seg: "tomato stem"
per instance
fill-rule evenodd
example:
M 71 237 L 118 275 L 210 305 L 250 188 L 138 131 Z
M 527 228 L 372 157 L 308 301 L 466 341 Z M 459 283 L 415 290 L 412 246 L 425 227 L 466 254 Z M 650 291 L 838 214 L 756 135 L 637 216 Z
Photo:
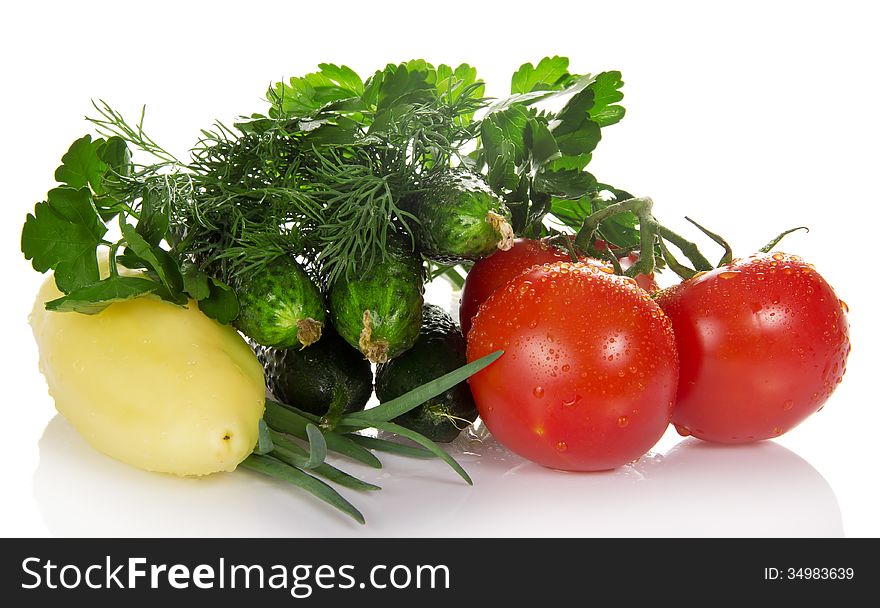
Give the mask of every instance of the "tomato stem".
M 714 268 L 712 264 L 702 254 L 694 243 L 681 236 L 664 226 L 657 224 L 657 234 L 661 237 L 677 247 L 693 265 L 696 271 L 708 271 Z
M 800 230 L 804 230 L 809 233 L 809 228 L 805 226 L 801 226 L 784 231 L 773 239 L 763 247 L 758 250 L 762 253 L 767 253 L 773 249 L 783 238 L 789 234 Z
M 562 236 L 561 240 L 568 254 L 570 255 L 572 262 L 580 262 L 579 257 L 573 242 L 571 235 L 566 234 Z
M 619 259 L 616 254 L 609 249 L 605 249 L 599 251 L 612 265 L 616 274 L 621 275 L 625 274 L 620 264 Z
M 628 212 L 636 215 L 639 222 L 639 257 L 625 272 L 621 272 L 619 264 L 615 264 L 616 272 L 632 277 L 653 272 L 656 264 L 655 255 L 655 243 L 661 245 L 661 254 L 664 260 L 671 259 L 670 268 L 683 278 L 688 278 L 697 272 L 710 270 L 714 267 L 699 250 L 696 244 L 679 235 L 670 229 L 660 224 L 652 214 L 653 200 L 647 197 L 635 197 L 608 206 L 591 213 L 583 223 L 575 238 L 575 246 L 581 250 L 604 256 L 592 246 L 601 222 L 615 215 Z M 676 246 L 694 266 L 694 270 L 679 264 L 663 245 L 664 240 Z
M 718 234 L 711 231 L 706 228 L 689 217 L 685 216 L 685 219 L 696 227 L 716 243 L 724 249 L 724 254 L 716 266 L 717 267 L 730 263 L 733 258 L 733 254 L 732 249 L 725 239 Z
M 691 278 L 698 273 L 696 271 L 680 263 L 671 252 L 667 248 L 664 241 L 660 238 L 659 243 L 661 253 L 669 268 L 681 278 L 685 280 Z
M 639 258 L 625 273 L 621 273 L 620 263 L 615 264 L 615 272 L 629 276 L 635 276 L 640 273 L 649 273 L 653 271 L 655 262 L 654 257 L 654 249 L 655 231 L 657 224 L 651 215 L 653 200 L 647 197 L 641 198 L 636 197 L 615 203 L 590 214 L 583 223 L 575 238 L 575 244 L 579 249 L 593 253 L 598 254 L 593 245 L 599 224 L 606 219 L 615 215 L 628 212 L 634 213 L 639 218 L 640 234 L 640 247 Z

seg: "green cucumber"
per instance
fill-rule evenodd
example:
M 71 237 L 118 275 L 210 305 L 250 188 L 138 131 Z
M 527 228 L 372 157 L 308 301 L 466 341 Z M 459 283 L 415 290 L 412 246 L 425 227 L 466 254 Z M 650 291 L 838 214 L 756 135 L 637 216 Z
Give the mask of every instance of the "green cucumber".
M 420 334 L 414 346 L 398 357 L 378 366 L 376 376 L 376 394 L 381 402 L 386 402 L 460 367 L 466 363 L 466 343 L 459 328 L 448 314 L 438 307 L 428 303 L 424 308 Z M 463 429 L 477 418 L 477 409 L 468 384 L 462 382 L 393 420 L 394 423 L 417 432 L 437 442 L 449 442 L 456 438 Z
M 325 326 L 321 340 L 305 348 L 276 349 L 269 347 L 256 347 L 257 355 L 264 367 L 267 387 L 279 401 L 324 418 L 325 426 L 332 428 L 343 414 L 363 410 L 372 392 L 373 377 L 370 364 L 329 326 Z
M 421 258 L 415 253 L 393 250 L 386 253 L 385 260 L 375 264 L 368 272 L 357 278 L 351 279 L 339 278 L 329 288 L 328 300 L 332 322 L 338 332 L 348 343 L 362 352 L 367 359 L 374 363 L 382 363 L 400 354 L 412 346 L 418 337 L 421 321 L 424 287 L 424 271 Z
M 274 260 L 258 271 L 237 282 L 236 291 L 240 307 L 240 312 L 234 324 L 244 334 L 261 345 L 282 348 L 298 346 L 308 346 L 320 338 L 326 314 L 324 302 L 320 290 L 300 265 L 291 257 L 283 256 Z
M 442 183 L 423 194 L 404 202 L 404 207 L 419 220 L 415 233 L 422 253 L 430 259 L 445 263 L 456 263 L 479 260 L 499 249 L 507 250 L 513 245 L 514 235 L 511 225 L 511 213 L 503 201 L 489 189 L 482 179 L 464 171 L 455 171 Z

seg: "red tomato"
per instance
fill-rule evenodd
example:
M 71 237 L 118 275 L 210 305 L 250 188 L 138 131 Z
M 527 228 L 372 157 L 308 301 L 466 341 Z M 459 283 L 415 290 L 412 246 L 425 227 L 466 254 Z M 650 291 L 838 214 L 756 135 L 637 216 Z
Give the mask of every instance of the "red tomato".
M 722 443 L 741 443 L 780 436 L 821 408 L 843 376 L 850 347 L 845 307 L 825 280 L 799 257 L 778 253 L 751 256 L 706 273 L 661 292 L 656 299 L 673 323 L 681 364 L 679 387 L 673 419 L 680 433 Z
M 530 267 L 540 264 L 572 260 L 569 254 L 541 240 L 525 239 L 515 239 L 512 249 L 504 251 L 498 251 L 476 263 L 468 273 L 462 293 L 459 316 L 462 332 L 466 336 L 470 330 L 472 317 L 476 314 L 481 304 L 497 289 Z
M 481 417 L 492 434 L 506 447 L 530 460 L 552 468 L 582 471 L 607 470 L 636 460 L 654 445 L 668 426 L 677 383 L 678 363 L 670 322 L 651 298 L 630 279 L 610 274 L 588 264 L 561 262 L 534 267 L 518 276 L 487 299 L 480 308 L 468 337 L 467 359 L 471 361 L 502 348 L 506 353 L 489 367 L 471 377 L 469 383 Z

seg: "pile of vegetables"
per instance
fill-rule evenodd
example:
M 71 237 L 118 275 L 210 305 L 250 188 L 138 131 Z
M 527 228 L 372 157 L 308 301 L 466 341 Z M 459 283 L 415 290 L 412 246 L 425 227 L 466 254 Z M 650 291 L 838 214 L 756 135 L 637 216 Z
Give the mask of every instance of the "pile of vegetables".
M 657 221 L 652 202 L 600 181 L 587 169 L 604 130 L 624 117 L 621 73 L 575 74 L 564 57 L 524 64 L 512 76 L 509 97 L 490 100 L 474 68 L 413 61 L 383 67 L 365 80 L 345 65 L 321 64 L 316 72 L 271 85 L 265 110 L 207 129 L 183 161 L 146 135 L 142 116 L 134 125 L 103 101 L 90 119 L 100 136 L 76 139 L 54 175 L 59 183 L 28 216 L 22 230 L 22 251 L 38 272 L 54 271 L 31 317 L 44 371 L 58 408 L 97 449 L 142 468 L 181 474 L 203 474 L 242 466 L 293 482 L 362 521 L 357 509 L 318 477 L 358 490 L 377 489 L 324 462 L 328 450 L 380 467 L 373 450 L 443 459 L 468 481 L 467 474 L 434 441 L 449 442 L 478 416 L 506 447 L 548 467 L 575 470 L 607 470 L 641 457 L 673 421 L 682 433 L 713 441 L 740 442 L 778 436 L 820 408 L 842 376 L 850 348 L 844 307 L 817 271 L 797 257 L 770 252 L 785 232 L 754 256 L 736 260 L 722 236 L 691 222 L 725 251 L 716 266 L 693 243 Z M 459 327 L 445 312 L 424 303 L 424 284 L 441 276 L 463 290 Z M 659 292 L 653 273 L 668 269 L 683 282 Z M 154 365 L 150 386 L 135 384 L 131 369 Z M 361 433 L 374 428 L 411 440 L 404 443 Z M 373 390 L 373 364 L 379 407 L 363 410 Z M 117 380 L 102 384 L 96 370 Z

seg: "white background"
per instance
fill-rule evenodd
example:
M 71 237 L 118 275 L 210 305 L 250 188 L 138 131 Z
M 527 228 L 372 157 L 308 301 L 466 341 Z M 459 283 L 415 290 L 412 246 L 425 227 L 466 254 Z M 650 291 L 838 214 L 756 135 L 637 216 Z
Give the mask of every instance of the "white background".
M 0 535 L 441 535 L 880 536 L 880 487 L 876 465 L 878 349 L 876 232 L 880 133 L 876 20 L 869 2 L 560 2 L 321 2 L 167 2 L 31 2 L 6 4 L 0 28 L 3 85 L 0 97 L 0 137 L 3 348 Z M 621 69 L 625 82 L 627 118 L 605 132 L 590 169 L 602 179 L 654 198 L 659 219 L 680 229 L 686 213 L 729 236 L 738 253 L 748 254 L 786 227 L 809 225 L 811 233 L 791 235 L 782 248 L 812 260 L 850 306 L 853 350 L 845 380 L 823 411 L 777 441 L 744 448 L 712 448 L 668 434 L 642 463 L 608 475 L 559 474 L 519 461 L 490 442 L 458 445 L 480 455 L 462 456 L 477 484 L 467 489 L 440 465 L 391 459 L 381 472 L 349 467 L 386 487 L 380 494 L 353 497 L 369 520 L 361 529 L 294 491 L 241 472 L 196 482 L 140 472 L 90 451 L 55 413 L 41 377 L 27 318 L 40 278 L 18 252 L 23 217 L 53 184 L 52 174 L 68 144 L 86 132 L 91 98 L 103 98 L 131 117 L 146 103 L 149 133 L 171 150 L 184 154 L 202 127 L 265 107 L 261 97 L 270 81 L 311 71 L 322 61 L 346 63 L 365 76 L 386 63 L 422 56 L 435 63 L 465 61 L 477 66 L 491 94 L 505 94 L 510 74 L 522 63 L 553 54 L 569 55 L 575 72 Z M 449 299 L 441 288 L 431 296 Z

